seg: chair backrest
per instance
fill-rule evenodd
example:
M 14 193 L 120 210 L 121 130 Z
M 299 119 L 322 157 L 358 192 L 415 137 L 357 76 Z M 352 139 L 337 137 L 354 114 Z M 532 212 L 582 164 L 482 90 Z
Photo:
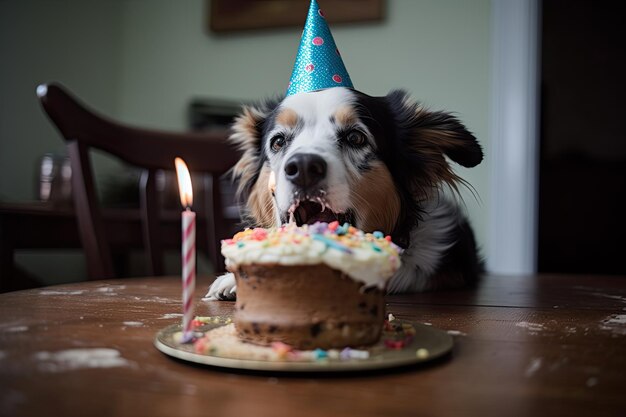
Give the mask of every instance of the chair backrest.
M 161 170 L 173 170 L 175 157 L 183 158 L 192 173 L 202 173 L 205 199 L 205 233 L 199 231 L 198 235 L 206 235 L 209 258 L 216 269 L 221 268 L 221 258 L 219 254 L 219 239 L 225 237 L 224 212 L 222 205 L 219 177 L 230 169 L 239 158 L 239 152 L 227 143 L 227 131 L 199 133 L 177 133 L 144 129 L 126 126 L 101 116 L 90 110 L 76 99 L 57 83 L 39 85 L 37 92 L 42 107 L 66 141 L 72 169 L 72 191 L 79 229 L 87 261 L 89 277 L 93 279 L 109 278 L 115 276 L 105 223 L 98 203 L 89 151 L 94 148 L 107 152 L 126 162 L 142 169 L 140 184 L 140 217 L 149 275 L 163 275 L 163 250 L 159 233 L 161 216 L 156 183 L 156 173 Z

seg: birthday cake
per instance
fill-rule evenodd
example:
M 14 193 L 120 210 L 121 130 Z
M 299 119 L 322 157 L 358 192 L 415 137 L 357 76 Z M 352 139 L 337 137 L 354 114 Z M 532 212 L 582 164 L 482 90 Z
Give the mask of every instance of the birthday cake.
M 332 222 L 300 226 L 292 224 L 273 229 L 258 228 L 245 230 L 222 242 L 222 253 L 226 260 L 226 266 L 235 276 L 237 284 L 237 298 L 234 322 L 238 336 L 243 340 L 262 345 L 281 342 L 299 349 L 356 347 L 373 344 L 380 338 L 384 315 L 384 292 L 387 281 L 400 266 L 400 248 L 391 242 L 390 237 L 379 232 L 365 233 L 347 224 L 342 225 Z

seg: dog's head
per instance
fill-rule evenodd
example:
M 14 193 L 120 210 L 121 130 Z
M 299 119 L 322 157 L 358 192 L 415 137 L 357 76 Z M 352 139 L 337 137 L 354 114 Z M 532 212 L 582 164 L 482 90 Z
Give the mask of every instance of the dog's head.
M 473 135 L 454 117 L 446 113 L 428 111 L 402 91 L 394 91 L 384 97 L 372 97 L 348 88 L 332 88 L 316 92 L 295 94 L 282 100 L 246 107 L 236 121 L 231 139 L 243 150 L 243 156 L 234 169 L 234 176 L 239 182 L 239 192 L 247 206 L 253 224 L 265 227 L 276 226 L 287 221 L 293 216 L 298 224 L 337 220 L 346 221 L 366 231 L 379 230 L 389 234 L 401 229 L 408 230 L 407 223 L 417 218 L 419 202 L 438 190 L 441 184 L 447 184 L 455 189 L 461 180 L 452 170 L 444 156 L 466 167 L 476 166 L 483 159 L 482 151 Z

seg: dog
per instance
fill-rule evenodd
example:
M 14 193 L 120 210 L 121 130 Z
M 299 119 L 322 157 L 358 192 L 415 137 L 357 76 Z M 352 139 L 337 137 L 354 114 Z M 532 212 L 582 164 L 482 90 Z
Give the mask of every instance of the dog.
M 476 284 L 483 268 L 473 233 L 458 197 L 459 186 L 470 186 L 453 171 L 448 159 L 466 167 L 474 167 L 483 160 L 483 151 L 476 139 L 457 118 L 446 112 L 430 111 L 402 90 L 395 90 L 382 97 L 373 97 L 350 88 L 338 87 L 318 91 L 298 94 L 245 107 L 234 123 L 230 140 L 242 151 L 242 156 L 233 169 L 233 175 L 238 184 L 238 193 L 246 207 L 246 219 L 249 227 L 275 227 L 294 219 L 300 225 L 323 221 L 347 222 L 367 232 L 380 231 L 391 236 L 394 242 L 403 248 L 402 265 L 387 285 L 389 294 L 464 287 Z M 233 299 L 236 295 L 236 282 L 231 272 L 217 278 L 208 291 L 207 299 Z M 454 193 L 442 193 L 447 186 Z

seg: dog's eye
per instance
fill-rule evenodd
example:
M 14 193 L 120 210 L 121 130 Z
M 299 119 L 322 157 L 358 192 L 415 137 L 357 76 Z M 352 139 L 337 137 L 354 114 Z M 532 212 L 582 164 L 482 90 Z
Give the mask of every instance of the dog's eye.
M 284 147 L 285 143 L 285 138 L 282 134 L 278 134 L 278 135 L 273 136 L 270 141 L 270 147 L 273 152 L 277 152 Z
M 366 144 L 366 139 L 365 135 L 361 132 L 356 130 L 352 130 L 354 131 L 349 132 L 347 136 L 346 137 L 346 141 L 352 146 L 357 147 L 361 147 Z

